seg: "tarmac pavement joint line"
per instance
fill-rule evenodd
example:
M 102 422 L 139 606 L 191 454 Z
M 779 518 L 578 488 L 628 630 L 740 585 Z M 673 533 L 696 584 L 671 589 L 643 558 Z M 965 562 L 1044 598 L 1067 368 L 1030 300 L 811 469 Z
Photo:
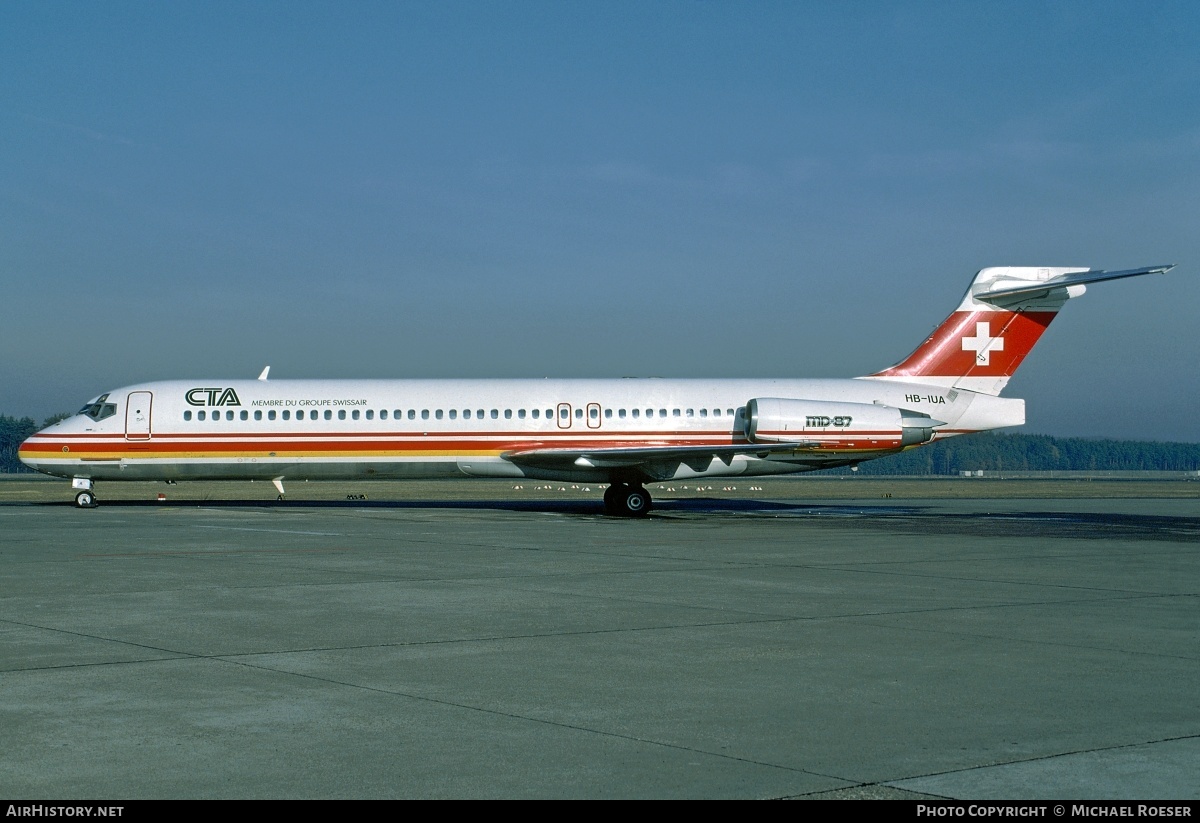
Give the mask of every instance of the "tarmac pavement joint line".
M 1200 741 L 1200 734 L 1188 734 L 1143 741 L 1096 747 L 977 765 L 964 768 L 884 781 L 888 785 L 903 789 L 902 783 L 909 783 L 934 778 L 983 772 L 990 770 L 1036 763 L 1046 763 L 1084 755 L 1102 754 L 1127 751 L 1139 748 L 1188 741 Z M 1169 799 L 1193 799 L 1195 795 L 1187 797 L 1174 797 Z M 1151 798 L 1126 798 L 1129 799 L 1166 799 L 1157 797 Z
M 424 695 L 370 686 L 231 659 L 217 657 L 220 661 L 253 669 L 302 678 L 307 680 L 395 697 L 400 697 L 447 707 L 532 723 L 615 739 L 743 763 L 850 783 L 855 781 L 834 775 L 773 763 L 656 740 L 526 715 L 502 711 Z

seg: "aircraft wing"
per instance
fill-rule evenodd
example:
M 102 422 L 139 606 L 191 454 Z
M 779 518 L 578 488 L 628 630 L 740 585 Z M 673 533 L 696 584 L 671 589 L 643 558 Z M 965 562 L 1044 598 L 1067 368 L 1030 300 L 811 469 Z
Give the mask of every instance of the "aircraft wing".
M 1115 271 L 1095 270 L 1065 274 L 1047 280 L 993 290 L 973 295 L 976 299 L 989 301 L 1040 294 L 1054 289 L 1156 273 L 1165 273 L 1174 268 L 1174 264 Z
M 788 453 L 818 445 L 817 440 L 787 443 L 683 446 L 640 446 L 588 449 L 534 449 L 506 452 L 500 456 L 515 464 L 551 469 L 575 467 L 583 469 L 647 469 L 665 464 L 687 464 L 691 466 L 708 466 L 713 459 L 719 459 L 728 464 L 737 455 L 765 456 L 774 453 Z

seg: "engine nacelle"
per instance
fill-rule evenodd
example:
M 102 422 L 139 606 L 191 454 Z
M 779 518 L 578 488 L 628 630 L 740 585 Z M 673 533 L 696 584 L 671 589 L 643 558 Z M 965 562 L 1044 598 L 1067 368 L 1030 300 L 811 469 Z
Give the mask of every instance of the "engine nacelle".
M 745 434 L 752 443 L 805 443 L 816 449 L 860 450 L 895 449 L 927 442 L 932 439 L 934 426 L 940 423 L 928 417 L 883 405 L 777 398 L 754 398 L 746 406 Z

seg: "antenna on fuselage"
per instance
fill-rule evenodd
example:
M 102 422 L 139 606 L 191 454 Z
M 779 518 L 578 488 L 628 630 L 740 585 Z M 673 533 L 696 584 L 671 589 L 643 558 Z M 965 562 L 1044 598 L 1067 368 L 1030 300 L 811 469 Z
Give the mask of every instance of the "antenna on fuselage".
M 270 370 L 270 366 L 268 364 L 263 370 L 257 379 L 264 382 L 268 380 L 268 374 Z

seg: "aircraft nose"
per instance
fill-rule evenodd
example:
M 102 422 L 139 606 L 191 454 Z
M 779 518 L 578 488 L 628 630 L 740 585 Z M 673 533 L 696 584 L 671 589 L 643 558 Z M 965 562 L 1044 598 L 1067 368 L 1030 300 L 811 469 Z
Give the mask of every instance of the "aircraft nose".
M 40 461 L 39 454 L 44 445 L 39 441 L 40 431 L 30 436 L 20 443 L 17 450 L 17 456 L 21 463 L 27 467 L 34 470 L 39 470 Z
M 23 462 L 32 454 L 32 448 L 36 434 L 34 434 L 21 441 L 18 447 L 18 456 Z
M 31 441 L 34 439 L 31 437 L 24 440 L 18 445 L 17 456 L 21 463 L 30 468 L 35 468 L 32 463 L 32 456 Z

